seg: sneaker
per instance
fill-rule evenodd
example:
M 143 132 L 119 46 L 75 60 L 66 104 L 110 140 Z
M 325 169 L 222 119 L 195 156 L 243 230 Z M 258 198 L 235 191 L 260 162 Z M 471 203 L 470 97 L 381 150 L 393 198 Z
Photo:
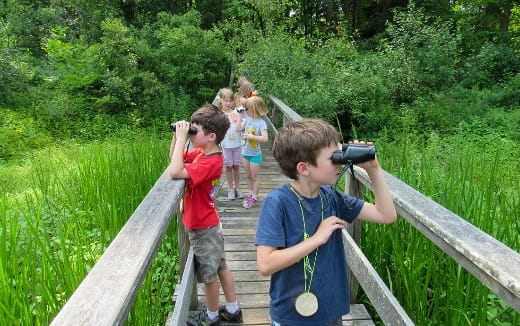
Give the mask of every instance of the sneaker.
M 236 190 L 235 188 L 235 197 L 239 199 L 243 199 L 244 197 L 244 195 L 238 187 Z
M 234 190 L 230 190 L 229 192 L 228 190 L 228 197 L 227 195 L 228 200 L 234 200 L 236 199 L 235 192 Z
M 206 309 L 189 317 L 185 324 L 188 326 L 219 326 L 221 325 L 219 316 L 212 320 L 209 320 Z
M 246 208 L 248 201 L 251 196 L 252 195 L 248 195 L 243 201 L 243 207 Z
M 241 309 L 239 309 L 233 314 L 229 313 L 226 309 L 225 306 L 224 306 L 218 309 L 218 311 L 220 319 L 227 322 L 241 323 L 243 320 L 242 313 Z
M 246 199 L 243 203 L 243 207 L 247 209 L 256 206 L 258 204 L 258 200 L 256 199 L 251 195 L 246 198 Z

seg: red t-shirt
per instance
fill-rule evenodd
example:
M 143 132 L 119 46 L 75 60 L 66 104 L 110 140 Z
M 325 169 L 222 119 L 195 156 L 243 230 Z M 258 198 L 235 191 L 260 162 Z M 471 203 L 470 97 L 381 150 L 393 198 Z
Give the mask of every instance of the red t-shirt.
M 207 228 L 217 225 L 220 221 L 214 202 L 220 179 L 223 167 L 223 159 L 221 153 L 213 153 L 206 156 L 200 147 L 185 153 L 184 158 L 185 167 L 190 177 L 186 181 L 184 200 L 184 206 L 182 223 L 188 228 L 192 230 Z

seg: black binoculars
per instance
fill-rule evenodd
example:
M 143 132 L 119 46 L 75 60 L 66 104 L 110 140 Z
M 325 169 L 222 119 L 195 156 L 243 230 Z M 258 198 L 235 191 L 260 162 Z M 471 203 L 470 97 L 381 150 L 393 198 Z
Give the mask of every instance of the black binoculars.
M 188 132 L 189 135 L 193 135 L 197 134 L 198 130 L 196 127 L 192 126 L 190 126 L 190 128 Z M 174 122 L 173 121 L 170 125 L 170 129 L 172 132 L 176 132 L 176 123 Z
M 335 151 L 332 156 L 332 162 L 335 164 L 357 164 L 369 161 L 375 159 L 376 150 L 375 146 L 370 146 L 358 144 L 350 144 L 343 143 L 341 146 L 341 150 Z
M 242 106 L 242 107 L 237 108 L 237 112 L 240 113 L 245 112 L 243 111 L 247 111 L 247 108 L 246 108 Z

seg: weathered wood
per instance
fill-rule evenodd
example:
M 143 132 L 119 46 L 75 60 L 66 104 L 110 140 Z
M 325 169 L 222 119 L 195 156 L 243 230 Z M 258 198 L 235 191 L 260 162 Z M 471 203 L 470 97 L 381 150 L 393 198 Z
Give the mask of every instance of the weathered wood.
M 346 258 L 351 271 L 353 272 L 356 278 L 373 305 L 380 317 L 386 325 L 415 325 L 408 316 L 397 300 L 377 273 L 356 243 L 345 229 L 342 231 Z
M 177 233 L 178 239 L 179 261 L 179 272 L 182 276 L 185 270 L 185 265 L 188 260 L 188 255 L 190 251 L 190 247 L 189 238 L 187 233 L 185 229 L 182 225 L 182 215 L 180 212 L 177 217 L 178 219 L 178 228 Z M 190 304 L 190 309 L 194 309 L 198 304 L 197 300 L 197 296 L 195 295 L 196 291 L 196 281 L 192 285 L 192 292 Z
M 364 185 L 360 182 L 351 174 L 347 174 L 345 180 L 345 188 L 348 194 L 354 197 L 358 198 L 363 199 L 364 189 Z M 360 244 L 362 233 L 362 226 L 360 220 L 356 219 L 353 223 L 347 224 L 346 230 L 350 235 L 356 244 Z M 349 264 L 348 268 L 350 289 L 350 303 L 357 303 L 357 295 L 359 287 L 359 283 Z
M 173 180 L 164 173 L 156 183 L 89 273 L 53 320 L 51 325 L 119 325 L 124 323 L 159 245 L 167 229 L 173 214 L 177 211 L 184 189 L 184 181 Z
M 447 209 L 388 173 L 385 171 L 385 178 L 393 195 L 397 212 L 418 230 L 472 274 L 497 295 L 508 303 L 515 310 L 520 313 L 520 254 Z M 372 190 L 368 176 L 364 170 L 356 167 L 355 171 L 356 177 Z
M 175 304 L 173 314 L 168 325 L 172 326 L 183 325 L 188 317 L 189 311 L 192 301 L 192 297 L 195 293 L 195 298 L 197 292 L 193 293 L 193 289 L 197 290 L 196 289 L 195 270 L 195 266 L 194 253 L 192 248 L 190 248 L 184 270 L 179 288 L 174 300 L 180 299 L 180 301 L 176 301 Z
M 277 98 L 271 95 L 268 96 L 273 103 L 275 105 L 283 112 L 284 120 L 284 125 L 289 123 L 292 122 L 301 120 L 302 118 L 301 116 L 285 104 Z
M 369 315 L 366 309 L 363 305 L 351 305 L 351 314 L 346 315 L 342 317 L 343 326 L 373 326 L 374 324 L 371 320 Z M 264 326 L 268 325 L 271 321 L 267 317 L 265 308 L 242 308 L 244 318 L 244 322 L 239 325 L 256 326 Z M 227 326 L 238 325 L 235 323 L 231 323 L 221 322 L 221 325 Z

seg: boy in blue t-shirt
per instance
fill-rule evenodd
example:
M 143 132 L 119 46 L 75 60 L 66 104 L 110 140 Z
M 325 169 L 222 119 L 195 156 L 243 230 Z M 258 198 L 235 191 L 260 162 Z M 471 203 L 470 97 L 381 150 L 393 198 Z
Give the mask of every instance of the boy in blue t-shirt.
M 397 214 L 381 168 L 376 159 L 357 165 L 366 170 L 371 180 L 375 196 L 375 205 L 342 193 L 329 186 L 336 183 L 343 165 L 332 163 L 332 154 L 338 150 L 339 134 L 331 125 L 321 120 L 313 119 L 304 119 L 288 125 L 280 130 L 273 143 L 273 153 L 283 172 L 293 180 L 290 185 L 286 185 L 272 191 L 264 200 L 260 215 L 255 244 L 257 248 L 257 262 L 260 273 L 265 276 L 271 275 L 270 294 L 270 310 L 272 325 L 290 326 L 295 325 L 341 325 L 342 316 L 349 313 L 350 304 L 348 279 L 341 230 L 346 224 L 356 219 L 387 224 L 392 223 L 396 220 Z

